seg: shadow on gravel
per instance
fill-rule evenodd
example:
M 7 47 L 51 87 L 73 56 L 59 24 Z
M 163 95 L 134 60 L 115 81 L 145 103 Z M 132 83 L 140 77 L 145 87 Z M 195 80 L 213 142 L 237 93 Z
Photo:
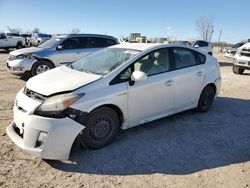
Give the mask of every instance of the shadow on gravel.
M 233 63 L 231 62 L 219 62 L 220 67 L 232 67 Z
M 10 51 L 6 50 L 0 50 L 0 54 L 9 54 Z
M 159 173 L 170 174 L 190 174 L 201 170 L 214 168 L 249 161 L 250 157 L 250 101 L 230 98 L 218 97 L 214 105 L 210 111 L 206 113 L 200 113 L 193 111 L 188 111 L 120 132 L 115 141 L 108 146 L 98 150 L 79 150 L 73 149 L 70 158 L 71 162 L 53 161 L 47 161 L 48 164 L 57 169 L 64 171 L 93 174 L 112 175 L 133 175 Z
M 20 76 L 19 79 L 20 79 L 24 81 L 28 81 L 28 79 L 32 77 L 32 76 L 30 72 L 26 72 Z

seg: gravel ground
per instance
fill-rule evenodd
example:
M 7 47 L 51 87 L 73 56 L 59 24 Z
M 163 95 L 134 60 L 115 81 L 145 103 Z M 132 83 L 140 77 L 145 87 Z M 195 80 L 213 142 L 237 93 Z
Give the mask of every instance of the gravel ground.
M 84 150 L 72 149 L 70 161 L 54 161 L 42 160 L 24 152 L 13 144 L 6 134 L 5 130 L 12 120 L 12 107 L 16 92 L 25 85 L 25 79 L 9 74 L 5 69 L 5 64 L 8 53 L 0 50 L 0 176 L 0 187 L 106 187 L 222 187 L 250 187 L 250 71 L 243 75 L 237 75 L 233 74 L 230 60 L 224 58 L 222 54 L 214 53 L 220 62 L 221 67 L 223 84 L 221 92 L 210 111 L 206 113 L 199 113 L 192 111 L 188 111 L 120 132 L 116 139 L 111 145 L 99 150 Z

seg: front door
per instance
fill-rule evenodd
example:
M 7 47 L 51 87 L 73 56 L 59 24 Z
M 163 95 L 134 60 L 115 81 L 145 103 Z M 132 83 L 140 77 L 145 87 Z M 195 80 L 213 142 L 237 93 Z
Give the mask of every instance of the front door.
M 173 110 L 174 104 L 174 84 L 171 76 L 170 67 L 169 52 L 167 48 L 154 51 L 146 55 L 135 62 L 131 67 L 131 71 L 141 71 L 146 73 L 148 77 L 145 81 L 140 82 L 136 82 L 132 84 L 128 81 L 128 107 L 129 123 L 130 125 L 139 124 L 156 119 L 165 115 Z
M 8 38 L 6 38 L 6 36 L 4 33 L 0 33 L 0 47 L 9 47 L 10 46 Z

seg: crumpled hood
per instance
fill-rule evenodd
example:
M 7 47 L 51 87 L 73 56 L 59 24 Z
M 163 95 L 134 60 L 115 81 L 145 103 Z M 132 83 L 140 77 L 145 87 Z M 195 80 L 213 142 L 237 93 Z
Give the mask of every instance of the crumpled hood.
M 17 50 L 15 50 L 9 53 L 11 55 L 17 56 L 21 54 L 28 54 L 44 50 L 43 48 L 31 47 L 29 48 L 25 48 Z
M 55 93 L 73 90 L 90 83 L 99 79 L 103 76 L 78 71 L 67 67 L 68 66 L 60 66 L 44 73 L 38 75 L 29 79 L 26 84 L 26 87 L 31 90 L 38 93 L 43 95 L 48 96 Z

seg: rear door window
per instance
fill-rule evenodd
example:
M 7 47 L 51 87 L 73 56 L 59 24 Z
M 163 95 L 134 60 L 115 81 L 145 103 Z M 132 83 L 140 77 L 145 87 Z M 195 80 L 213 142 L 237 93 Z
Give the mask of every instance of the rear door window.
M 187 67 L 193 66 L 197 64 L 196 62 L 196 58 L 195 54 L 192 50 L 184 48 L 173 48 L 173 54 L 175 62 L 175 68 L 178 69 L 179 69 Z
M 208 46 L 208 42 L 204 41 L 199 41 L 199 47 L 207 47 Z
M 92 48 L 99 48 L 106 47 L 116 44 L 116 42 L 114 40 L 105 38 L 95 37 L 89 37 L 89 47 Z

